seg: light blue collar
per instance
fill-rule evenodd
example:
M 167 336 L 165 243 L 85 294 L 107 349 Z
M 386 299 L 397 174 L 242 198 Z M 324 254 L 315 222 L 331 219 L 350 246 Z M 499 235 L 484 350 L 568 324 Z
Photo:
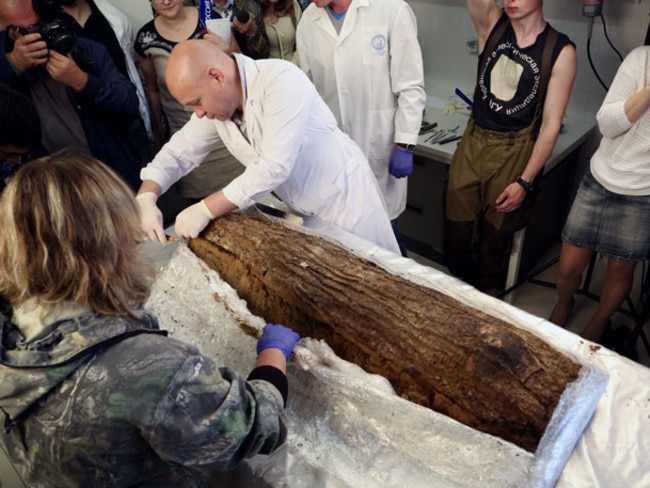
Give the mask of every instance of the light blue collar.
M 332 10 L 330 6 L 328 6 L 326 7 L 332 16 L 338 20 L 339 20 L 344 17 L 347 12 L 347 9 L 344 11 L 340 13 L 337 13 Z

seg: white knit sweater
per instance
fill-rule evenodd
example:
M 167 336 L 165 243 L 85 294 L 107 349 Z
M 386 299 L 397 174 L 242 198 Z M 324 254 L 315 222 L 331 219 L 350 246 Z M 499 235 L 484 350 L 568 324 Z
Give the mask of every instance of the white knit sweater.
M 590 165 L 592 173 L 598 182 L 614 193 L 626 195 L 650 195 L 650 111 L 646 111 L 636 123 L 632 124 L 628 119 L 624 110 L 624 102 L 650 83 L 650 47 L 642 46 L 631 51 L 621 65 L 597 115 L 599 129 L 603 137 L 599 147 L 592 157 Z

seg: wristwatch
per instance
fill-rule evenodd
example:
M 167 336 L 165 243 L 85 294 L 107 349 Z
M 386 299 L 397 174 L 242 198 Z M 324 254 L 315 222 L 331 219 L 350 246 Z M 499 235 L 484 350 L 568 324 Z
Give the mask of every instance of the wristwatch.
M 516 183 L 523 187 L 526 192 L 530 192 L 533 188 L 533 183 L 525 180 L 520 176 L 519 175 L 516 179 Z
M 415 145 L 411 144 L 396 143 L 396 146 L 404 150 L 409 152 L 413 152 L 415 148 Z

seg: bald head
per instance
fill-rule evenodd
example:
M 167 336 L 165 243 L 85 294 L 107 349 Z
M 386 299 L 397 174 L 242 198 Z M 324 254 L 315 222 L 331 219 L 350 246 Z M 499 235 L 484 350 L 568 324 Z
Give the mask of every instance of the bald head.
M 182 41 L 173 49 L 169 58 L 166 73 L 166 81 L 170 92 L 181 104 L 191 107 L 199 117 L 206 116 L 211 119 L 228 120 L 236 110 L 241 108 L 242 92 L 238 69 L 235 60 L 212 43 L 202 39 Z
M 20 27 L 29 27 L 38 21 L 38 16 L 33 9 L 31 0 L 0 0 L 0 28 L 4 29 L 9 25 L 16 25 Z

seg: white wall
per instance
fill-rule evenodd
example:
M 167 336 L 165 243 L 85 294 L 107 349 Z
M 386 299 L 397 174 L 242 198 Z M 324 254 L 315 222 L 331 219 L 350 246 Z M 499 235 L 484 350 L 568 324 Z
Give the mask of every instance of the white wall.
M 466 47 L 466 40 L 475 38 L 475 31 L 465 7 L 465 0 L 408 0 L 418 19 L 419 37 L 424 59 L 426 87 L 429 94 L 448 96 L 453 94 L 454 87 L 458 87 L 471 96 L 475 82 L 476 70 L 476 56 L 469 53 Z M 568 35 L 576 45 L 578 56 L 578 73 L 567 112 L 567 116 L 584 118 L 593 117 L 600 106 L 605 93 L 590 67 L 587 54 L 588 20 L 582 16 L 582 2 L 578 0 L 544 0 L 545 18 L 558 30 Z M 624 56 L 633 48 L 644 43 L 649 18 L 650 0 L 603 0 L 603 11 L 607 33 L 614 46 Z M 618 56 L 606 40 L 601 19 L 597 18 L 594 23 L 590 50 L 593 62 L 602 80 L 609 85 L 620 63 Z
M 151 7 L 149 0 L 108 0 L 131 19 L 133 30 L 133 34 L 134 36 L 142 26 L 153 18 Z

